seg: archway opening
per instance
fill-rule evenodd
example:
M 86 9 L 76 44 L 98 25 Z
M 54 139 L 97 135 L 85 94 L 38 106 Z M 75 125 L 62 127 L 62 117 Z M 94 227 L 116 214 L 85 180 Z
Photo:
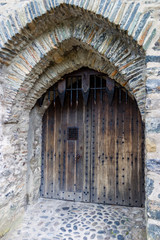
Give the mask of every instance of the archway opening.
M 49 107 L 45 112 L 42 122 L 42 155 L 41 188 L 40 186 L 41 197 L 68 200 L 130 206 L 144 206 L 144 128 L 136 101 L 128 95 L 127 91 L 113 80 L 106 75 L 87 68 L 83 68 L 65 76 L 48 90 L 47 97 L 51 103 Z M 44 95 L 38 101 L 40 107 L 43 103 Z

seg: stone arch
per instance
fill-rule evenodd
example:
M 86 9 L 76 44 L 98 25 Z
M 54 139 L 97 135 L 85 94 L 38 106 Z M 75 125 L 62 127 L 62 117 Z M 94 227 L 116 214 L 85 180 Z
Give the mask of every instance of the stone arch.
M 91 52 L 85 50 L 80 48 L 79 51 L 76 50 L 66 56 L 62 62 L 54 66 L 50 66 L 40 77 L 35 83 L 28 94 L 26 98 L 26 105 L 29 101 L 28 107 L 27 105 L 26 109 L 31 106 L 34 106 L 35 102 L 36 102 L 37 98 L 34 98 L 35 94 L 41 96 L 44 92 L 47 89 L 59 80 L 64 75 L 76 70 L 77 70 L 82 67 L 88 67 L 103 73 L 107 74 L 110 69 L 111 74 L 110 75 L 115 72 L 113 66 L 110 66 L 108 70 L 108 63 L 103 59 L 95 53 Z M 128 93 L 133 97 L 129 91 L 129 87 L 128 89 Z M 122 80 L 121 76 L 119 76 L 119 80 Z M 28 97 L 28 101 L 27 103 L 27 99 Z M 114 75 L 113 78 L 114 80 Z
M 33 87 L 39 76 L 41 74 L 51 65 L 55 65 L 57 62 L 61 62 L 68 53 L 73 51 L 76 47 L 81 48 L 85 48 L 87 51 L 95 53 L 106 61 L 108 68 L 106 71 L 110 77 L 114 79 L 126 88 L 136 99 L 142 114 L 144 114 L 145 94 L 144 77 L 145 65 L 144 54 L 140 54 L 133 46 L 129 46 L 127 42 L 118 37 L 117 33 L 108 33 L 105 29 L 101 28 L 93 29 L 94 28 L 83 23 L 71 27 L 66 24 L 59 27 L 48 33 L 46 33 L 35 40 L 16 56 L 8 68 L 9 73 L 6 79 L 6 86 L 10 86 L 6 90 L 6 95 L 10 96 L 7 110 L 12 111 L 12 105 L 15 104 L 15 99 L 19 104 L 20 100 L 23 104 L 23 101 L 26 97 L 31 87 Z M 11 113 L 5 118 L 9 120 L 14 113 Z M 53 76 L 54 79 L 54 68 L 52 68 Z M 102 66 L 100 70 L 101 70 L 106 66 Z
M 156 33 L 156 29 L 154 27 L 154 21 L 150 19 L 151 14 L 151 10 L 145 12 L 141 7 L 141 3 L 132 2 L 128 4 L 122 1 L 101 0 L 97 1 L 89 0 L 91 1 L 85 0 L 80 1 L 72 0 L 41 0 L 39 1 L 34 0 L 30 1 L 27 1 L 21 9 L 17 9 L 14 13 L 9 15 L 1 24 L 2 29 L 1 36 L 1 43 L 2 53 L 4 50 L 4 58 L 6 52 L 6 59 L 15 55 L 10 52 L 11 49 L 18 51 L 28 44 L 28 41 L 31 41 L 43 32 L 48 30 L 51 24 L 49 20 L 56 25 L 60 22 L 66 20 L 67 18 L 81 16 L 83 11 L 83 18 L 90 13 L 89 20 L 93 20 L 94 16 L 98 17 L 99 19 L 103 18 L 103 24 L 111 25 L 113 28 L 118 27 L 124 34 L 127 30 L 128 35 L 132 37 L 141 46 L 146 50 L 148 47 L 148 45 Z M 15 48 L 12 44 L 16 37 Z M 42 25 L 41 26 L 37 26 L 40 21 Z M 46 15 L 50 19 L 46 21 Z M 57 21 L 57 14 L 60 20 Z M 148 34 L 150 32 L 154 33 L 152 35 Z M 37 27 L 38 32 L 34 31 Z M 43 24 L 41 21 L 41 19 L 45 22 Z

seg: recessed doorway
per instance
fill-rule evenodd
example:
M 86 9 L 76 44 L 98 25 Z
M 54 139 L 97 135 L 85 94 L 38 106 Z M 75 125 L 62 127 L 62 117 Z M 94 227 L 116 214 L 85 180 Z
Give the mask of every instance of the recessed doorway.
M 49 90 L 48 94 L 53 96 L 53 100 L 43 117 L 42 144 L 42 169 L 41 196 L 45 198 L 63 199 L 68 200 L 130 206 L 143 206 L 144 202 L 144 136 L 143 125 L 140 113 L 135 100 L 131 98 L 127 91 L 107 76 L 86 68 L 84 68 L 71 74 L 64 76 L 63 79 Z

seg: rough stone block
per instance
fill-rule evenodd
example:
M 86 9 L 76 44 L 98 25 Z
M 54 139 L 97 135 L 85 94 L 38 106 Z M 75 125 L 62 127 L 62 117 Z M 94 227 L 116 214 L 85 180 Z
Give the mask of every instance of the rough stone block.
M 147 159 L 146 166 L 148 171 L 152 171 L 157 173 L 160 174 L 160 160 L 158 159 L 149 159 L 148 161 Z
M 160 225 L 154 224 L 148 224 L 148 237 L 147 235 L 148 238 L 146 239 L 151 240 L 159 240 L 160 232 Z
M 147 204 L 147 213 L 148 217 L 156 220 L 160 220 L 160 203 L 156 201 L 150 200 L 149 200 Z
M 156 144 L 154 140 L 149 138 L 147 138 L 146 141 L 146 151 L 149 152 L 156 152 Z

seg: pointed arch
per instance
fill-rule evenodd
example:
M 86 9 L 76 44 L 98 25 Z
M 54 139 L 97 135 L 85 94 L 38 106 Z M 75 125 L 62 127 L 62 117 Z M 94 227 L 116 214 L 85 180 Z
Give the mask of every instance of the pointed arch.
M 51 66 L 55 66 L 58 62 L 61 69 L 61 62 L 69 56 L 69 54 L 74 55 L 78 54 L 78 49 L 83 49 L 89 53 L 97 54 L 97 59 L 103 59 L 104 65 L 99 68 L 99 70 L 103 72 L 103 68 L 108 75 L 127 89 L 136 99 L 142 115 L 144 114 L 145 94 L 144 78 L 145 64 L 144 55 L 137 52 L 137 51 L 133 46 L 128 44 L 121 38 L 112 32 L 100 27 L 95 29 L 91 26 L 81 21 L 79 24 L 75 23 L 74 26 L 69 26 L 68 24 L 64 24 L 47 33 L 45 33 L 33 41 L 22 51 L 16 56 L 8 68 L 9 72 L 5 82 L 6 88 L 5 96 L 7 96 L 6 101 L 8 112 L 7 110 L 6 121 L 12 118 L 16 114 L 12 112 L 12 106 L 21 103 L 21 107 L 26 100 L 26 97 L 40 76 Z M 54 82 L 55 69 L 52 67 L 52 76 Z M 88 61 L 93 61 L 91 57 Z M 80 63 L 83 60 L 79 58 Z M 94 57 L 94 61 L 98 61 Z M 96 69 L 98 70 L 98 62 Z

